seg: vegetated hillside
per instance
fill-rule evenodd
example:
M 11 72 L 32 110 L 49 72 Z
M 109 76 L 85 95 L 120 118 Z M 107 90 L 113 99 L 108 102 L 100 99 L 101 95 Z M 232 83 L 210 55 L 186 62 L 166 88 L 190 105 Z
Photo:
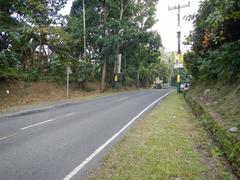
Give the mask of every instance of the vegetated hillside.
M 219 83 L 200 83 L 198 84 L 193 86 L 193 88 L 187 93 L 193 96 L 200 104 L 204 106 L 208 109 L 210 113 L 219 124 L 219 125 L 223 127 L 228 131 L 229 131 L 229 129 L 233 127 L 237 127 L 238 129 L 237 133 L 232 133 L 232 135 L 236 136 L 240 141 L 240 83 L 229 84 Z
M 69 89 L 69 99 L 66 98 L 66 84 L 62 84 L 62 85 L 51 82 L 41 81 L 26 83 L 25 81 L 13 80 L 9 81 L 1 82 L 0 85 L 0 113 L 11 111 L 16 111 L 30 107 L 33 105 L 48 105 L 58 103 L 64 103 L 78 101 L 88 98 L 94 97 L 102 95 L 106 95 L 110 93 L 121 92 L 133 90 L 138 89 L 134 86 L 130 87 L 126 87 L 119 89 L 114 89 L 110 88 L 105 91 L 105 93 L 102 93 L 99 86 L 100 82 L 98 81 L 87 82 L 84 88 L 79 88 L 79 84 L 71 82 Z
M 13 110 L 20 106 L 38 104 L 45 103 L 51 103 L 58 102 L 66 100 L 66 85 L 58 85 L 54 83 L 50 83 L 48 82 L 42 81 L 27 83 L 23 81 L 19 81 L 15 80 L 16 81 L 2 82 L 0 87 L 0 113 L 9 110 Z M 97 95 L 99 92 L 99 82 L 95 83 L 88 84 L 88 88 L 84 90 L 79 90 L 76 84 L 70 84 L 70 88 L 69 93 L 71 99 L 81 99 L 87 96 L 93 95 Z
M 158 0 L 144 1 L 138 2 L 131 0 L 119 0 L 99 1 L 91 0 L 85 1 L 85 11 L 83 9 L 82 0 L 73 0 L 70 14 L 65 17 L 59 15 L 59 11 L 65 6 L 68 0 L 43 0 L 45 1 L 33 0 L 29 1 L 25 0 L 21 1 L 8 0 L 6 1 L 0 1 L 0 67 L 0 80 L 19 79 L 26 81 L 36 81 L 43 78 L 57 82 L 64 82 L 66 67 L 70 66 L 72 70 L 72 81 L 83 86 L 88 82 L 94 80 L 101 81 L 101 91 L 106 90 L 109 86 L 113 87 L 116 79 L 118 84 L 126 86 L 137 84 L 138 87 L 151 85 L 157 76 L 166 82 L 168 78 L 168 66 L 166 62 L 161 61 L 160 52 L 162 45 L 161 38 L 158 32 L 150 30 L 156 21 L 155 13 Z M 83 18 L 84 12 L 86 12 L 86 32 L 83 31 Z M 84 45 L 84 35 L 86 35 L 86 50 Z M 121 53 L 122 61 L 118 62 Z M 121 69 L 117 66 L 121 64 Z
M 240 25 L 240 0 L 213 1 L 209 0 L 200 2 L 200 7 L 197 14 L 188 18 L 194 20 L 194 29 L 189 37 L 188 36 L 187 42 L 192 45 L 192 50 L 186 53 L 184 57 L 186 68 L 193 78 L 193 85 L 191 90 L 186 95 L 186 100 L 190 105 L 204 126 L 209 132 L 219 147 L 222 152 L 229 161 L 238 177 L 240 177 L 240 97 L 240 33 L 239 29 Z
M 240 100 L 239 96 L 240 66 L 240 33 L 239 29 L 240 25 L 240 3 L 238 0 L 212 1 L 207 0 L 200 3 L 200 7 L 197 14 L 188 18 L 193 20 L 195 28 L 187 39 L 188 43 L 192 45 L 192 50 L 186 53 L 184 57 L 187 69 L 193 78 L 193 88 L 190 92 L 197 98 L 204 102 L 206 106 L 213 110 L 217 113 L 222 116 L 223 120 L 222 122 L 225 127 L 235 126 L 239 126 L 240 122 L 240 114 L 239 105 Z
M 74 0 L 71 9 L 70 14 L 64 17 L 59 14 L 60 10 L 66 5 L 67 0 L 43 0 L 45 1 L 33 0 L 29 1 L 25 0 L 21 1 L 8 0 L 6 1 L 0 1 L 0 97 L 0 109 L 15 105 L 30 104 L 34 102 L 57 100 L 64 97 L 65 87 L 53 84 L 65 84 L 66 80 L 66 69 L 69 65 L 73 71 L 70 77 L 71 84 L 77 84 L 80 86 L 73 87 L 73 93 L 79 94 L 81 88 L 86 90 L 86 85 L 90 82 L 102 82 L 97 84 L 102 91 L 107 90 L 113 87 L 145 87 L 151 85 L 157 77 L 166 84 L 172 71 L 173 64 L 166 61 L 160 51 L 162 46 L 161 38 L 158 32 L 150 30 L 156 21 L 155 13 L 158 0 L 136 2 L 131 0 L 126 1 L 122 0 L 99 1 L 91 0 L 85 1 L 85 11 L 83 9 L 82 0 Z M 83 31 L 83 21 L 84 11 L 86 14 L 86 32 Z M 84 35 L 86 35 L 86 50 L 84 47 Z M 11 90 L 9 94 L 5 93 L 7 89 Z M 118 61 L 121 53 L 121 63 Z M 120 68 L 117 66 L 121 64 Z

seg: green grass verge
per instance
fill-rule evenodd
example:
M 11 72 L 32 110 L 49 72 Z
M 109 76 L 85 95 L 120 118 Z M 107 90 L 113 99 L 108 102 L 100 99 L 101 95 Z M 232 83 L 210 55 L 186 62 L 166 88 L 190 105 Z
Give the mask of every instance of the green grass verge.
M 208 108 L 205 107 L 200 104 L 193 96 L 187 94 L 186 93 L 185 98 L 187 102 L 195 113 L 201 123 L 204 127 L 209 133 L 219 147 L 222 152 L 226 157 L 231 164 L 232 167 L 235 173 L 239 178 L 240 176 L 240 143 L 238 139 L 237 141 L 236 136 L 235 136 L 229 132 L 217 121 L 212 117 L 208 111 Z
M 205 132 L 199 125 L 185 103 L 183 97 L 174 93 L 161 102 L 153 111 L 137 122 L 134 126 L 127 134 L 103 159 L 98 167 L 88 174 L 85 178 L 88 179 L 105 179 L 103 180 L 112 179 L 235 179 L 230 173 L 229 174 L 219 159 L 218 154 L 218 149 L 211 145 Z

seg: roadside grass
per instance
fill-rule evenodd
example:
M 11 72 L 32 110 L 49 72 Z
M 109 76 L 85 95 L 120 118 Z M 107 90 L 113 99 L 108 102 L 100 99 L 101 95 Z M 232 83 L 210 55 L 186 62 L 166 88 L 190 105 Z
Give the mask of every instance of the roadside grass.
M 179 96 L 175 93 L 173 93 L 156 106 L 153 111 L 146 115 L 143 119 L 139 120 L 123 139 L 118 142 L 102 160 L 97 167 L 87 174 L 85 179 L 93 180 L 105 179 L 103 180 L 112 179 L 171 179 L 236 179 L 222 162 L 221 155 L 216 147 L 212 145 L 206 133 L 200 126 L 197 121 L 191 113 L 182 96 Z

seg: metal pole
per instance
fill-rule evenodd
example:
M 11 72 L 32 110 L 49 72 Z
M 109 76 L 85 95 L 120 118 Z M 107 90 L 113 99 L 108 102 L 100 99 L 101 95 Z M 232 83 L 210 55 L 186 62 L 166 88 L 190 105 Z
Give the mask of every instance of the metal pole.
M 69 73 L 67 73 L 67 98 L 69 98 Z
M 178 18 L 178 30 L 177 34 L 178 40 L 178 53 L 180 56 L 181 52 L 181 33 L 180 18 L 180 4 L 178 4 L 178 16 L 177 14 Z M 177 77 L 178 75 L 177 80 L 177 92 L 179 95 L 180 91 L 180 75 L 179 70 L 178 68 L 178 73 Z
M 84 37 L 84 59 L 86 62 L 86 30 L 85 15 L 85 4 L 84 0 L 82 0 L 83 6 L 83 23 Z
M 180 41 L 181 43 L 180 37 L 181 39 L 181 33 L 180 20 L 180 4 L 178 4 L 178 30 L 177 34 L 178 40 L 178 54 L 181 54 L 181 48 L 180 45 L 181 47 L 180 43 L 181 45 Z
M 178 12 L 177 16 L 178 20 L 178 29 L 177 33 L 178 41 L 178 54 L 181 54 L 181 47 L 180 43 L 181 45 L 180 41 L 181 43 L 180 37 L 181 39 L 181 31 L 180 20 L 181 18 L 180 13 L 180 9 L 183 8 L 190 7 L 190 2 L 189 0 L 188 4 L 181 5 L 179 4 L 172 7 L 170 7 L 169 5 L 168 10 L 176 10 L 177 8 Z

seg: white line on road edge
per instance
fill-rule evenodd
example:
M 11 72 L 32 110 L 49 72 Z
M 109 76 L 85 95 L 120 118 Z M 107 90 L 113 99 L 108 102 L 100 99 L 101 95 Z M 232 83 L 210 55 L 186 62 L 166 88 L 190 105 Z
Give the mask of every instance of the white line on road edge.
M 158 99 L 156 100 L 136 116 L 128 123 L 121 129 L 109 139 L 103 144 L 99 147 L 88 157 L 80 164 L 71 172 L 62 180 L 69 180 L 75 175 L 89 162 L 97 155 L 106 147 L 115 139 L 124 131 L 138 118 L 146 111 L 152 106 L 162 99 L 164 98 L 174 91 L 175 90 L 172 90 Z
M 19 129 L 21 130 L 25 130 L 36 126 L 51 122 L 57 120 L 57 118 L 65 117 L 70 116 L 76 114 L 74 113 L 69 113 L 67 114 L 66 114 L 62 116 L 57 117 L 55 118 L 40 122 L 41 123 L 32 124 L 32 125 L 25 127 Z

